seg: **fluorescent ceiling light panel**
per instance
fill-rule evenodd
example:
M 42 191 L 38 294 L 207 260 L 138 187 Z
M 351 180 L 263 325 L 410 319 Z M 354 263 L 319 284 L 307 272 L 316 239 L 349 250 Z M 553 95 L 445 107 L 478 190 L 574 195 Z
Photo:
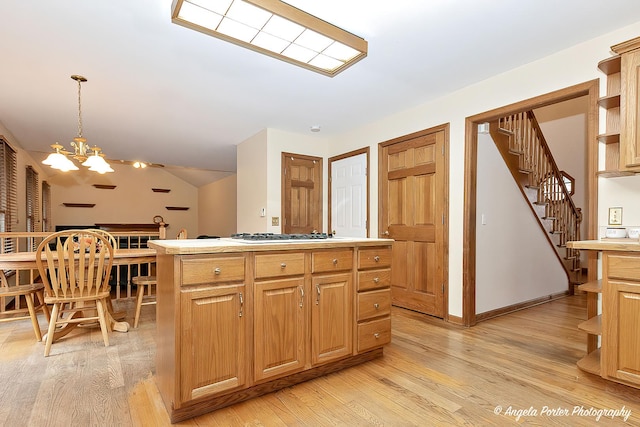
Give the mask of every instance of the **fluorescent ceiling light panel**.
M 249 42 L 257 35 L 258 31 L 254 28 L 228 18 L 224 18 L 218 27 L 218 31 L 223 34 L 234 38 L 244 42 Z
M 284 19 L 274 14 L 264 27 L 262 31 L 285 40 L 292 43 L 305 29 L 304 27 L 286 19 Z
M 233 0 L 190 0 L 189 3 L 193 4 L 222 16 L 226 14 L 230 7 Z
M 331 77 L 367 56 L 368 46 L 367 41 L 279 0 L 174 0 L 172 7 L 172 22 L 186 27 L 236 44 Z

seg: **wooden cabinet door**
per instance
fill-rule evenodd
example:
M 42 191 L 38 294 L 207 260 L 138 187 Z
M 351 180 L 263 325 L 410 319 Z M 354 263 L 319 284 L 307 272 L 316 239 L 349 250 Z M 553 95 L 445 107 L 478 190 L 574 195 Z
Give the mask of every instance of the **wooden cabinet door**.
M 636 284 L 631 287 L 627 286 L 625 290 L 620 289 L 617 294 L 618 300 L 618 339 L 617 378 L 624 380 L 640 385 L 640 285 Z
M 286 375 L 302 370 L 305 364 L 305 341 L 306 331 L 304 295 L 304 277 L 299 278 L 279 279 L 267 281 L 256 281 L 254 287 L 254 378 L 258 381 Z
M 312 281 L 312 316 L 311 323 L 312 345 L 312 361 L 314 365 L 337 359 L 351 354 L 353 346 L 353 318 L 352 311 L 353 304 L 352 273 L 339 274 L 314 277 Z
M 246 325 L 243 315 L 244 284 L 203 288 L 189 289 L 181 291 L 181 320 L 180 389 L 181 403 L 243 386 L 245 384 L 247 356 L 245 347 Z
M 603 260 L 604 267 L 603 272 L 608 281 L 603 287 L 603 328 L 601 358 L 601 366 L 605 377 L 616 378 L 625 382 L 640 385 L 640 257 L 634 254 L 626 254 L 622 253 L 610 254 L 605 253 Z
M 621 158 L 620 165 L 620 170 L 627 170 L 640 171 L 640 105 L 638 100 L 640 80 L 640 49 L 623 54 L 621 58 L 621 123 L 620 146 L 620 154 Z

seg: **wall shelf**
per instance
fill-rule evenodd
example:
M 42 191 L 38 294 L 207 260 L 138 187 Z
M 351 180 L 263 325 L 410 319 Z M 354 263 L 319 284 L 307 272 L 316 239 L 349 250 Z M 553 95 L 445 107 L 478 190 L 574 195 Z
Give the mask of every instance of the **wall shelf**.
M 163 193 L 168 193 L 172 190 L 169 189 L 157 188 L 152 188 L 153 193 L 154 192 Z
M 65 202 L 62 204 L 66 207 L 73 207 L 88 208 L 92 208 L 96 205 L 95 204 L 83 203 L 69 203 Z
M 184 211 L 189 210 L 189 207 L 170 206 L 169 206 L 166 206 L 166 209 L 169 210 Z
M 98 184 L 93 184 L 93 188 L 94 187 L 98 189 L 109 189 L 111 190 L 116 188 L 116 185 Z

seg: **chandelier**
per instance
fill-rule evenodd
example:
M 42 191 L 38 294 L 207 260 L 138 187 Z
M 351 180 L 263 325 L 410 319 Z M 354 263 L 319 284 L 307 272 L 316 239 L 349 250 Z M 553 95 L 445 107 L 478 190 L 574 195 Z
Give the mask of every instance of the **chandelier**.
M 65 151 L 63 146 L 57 142 L 50 147 L 54 150 L 42 163 L 60 171 L 65 172 L 79 169 L 69 157 L 69 155 L 91 171 L 94 171 L 103 174 L 107 172 L 114 172 L 110 165 L 104 160 L 104 155 L 99 147 L 95 146 L 91 147 L 87 144 L 86 140 L 82 135 L 81 95 L 81 83 L 88 81 L 85 77 L 78 75 L 73 75 L 70 77 L 78 83 L 78 136 L 73 139 L 70 144 L 73 148 L 74 152 Z

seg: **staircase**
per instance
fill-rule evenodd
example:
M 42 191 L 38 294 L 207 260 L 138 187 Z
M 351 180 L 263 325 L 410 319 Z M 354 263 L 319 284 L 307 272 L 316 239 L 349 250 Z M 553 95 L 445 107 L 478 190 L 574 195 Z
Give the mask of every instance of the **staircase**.
M 490 124 L 490 133 L 497 147 L 538 221 L 565 270 L 569 281 L 571 292 L 574 284 L 583 282 L 579 250 L 566 247 L 566 242 L 580 239 L 581 210 L 576 207 L 565 184 L 563 175 L 558 168 L 532 110 L 502 117 Z

